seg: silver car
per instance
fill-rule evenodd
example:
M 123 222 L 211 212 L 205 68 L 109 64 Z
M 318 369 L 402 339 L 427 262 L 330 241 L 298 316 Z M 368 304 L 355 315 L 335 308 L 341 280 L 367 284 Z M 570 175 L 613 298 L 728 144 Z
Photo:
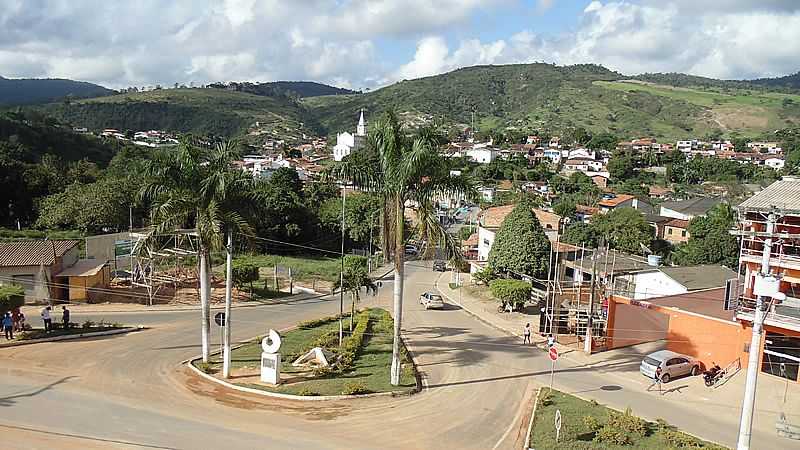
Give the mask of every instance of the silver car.
M 646 355 L 640 365 L 640 372 L 645 376 L 654 380 L 657 368 L 661 368 L 661 382 L 666 383 L 673 379 L 681 376 L 690 375 L 695 376 L 701 373 L 700 364 L 697 360 L 689 356 L 666 350 L 662 350 Z
M 440 295 L 427 292 L 420 296 L 420 304 L 422 304 L 426 310 L 429 309 L 444 309 L 445 305 L 441 295 Z

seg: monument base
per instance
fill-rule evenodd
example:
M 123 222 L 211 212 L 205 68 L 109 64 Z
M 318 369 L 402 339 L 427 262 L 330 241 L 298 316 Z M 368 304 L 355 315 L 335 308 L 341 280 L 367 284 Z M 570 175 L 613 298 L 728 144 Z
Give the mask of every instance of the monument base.
M 277 385 L 280 381 L 280 369 L 281 357 L 279 353 L 268 353 L 262 352 L 261 359 L 261 381 L 263 382 Z

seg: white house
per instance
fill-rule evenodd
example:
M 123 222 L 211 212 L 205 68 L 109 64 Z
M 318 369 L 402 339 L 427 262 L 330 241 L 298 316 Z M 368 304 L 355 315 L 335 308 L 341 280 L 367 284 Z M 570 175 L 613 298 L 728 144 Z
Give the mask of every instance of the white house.
M 775 157 L 771 157 L 764 160 L 764 165 L 772 168 L 778 170 L 778 169 L 782 169 L 784 167 L 785 163 L 784 159 Z
M 698 266 L 672 267 L 654 267 L 650 270 L 645 270 L 624 275 L 619 277 L 626 282 L 628 292 L 637 300 L 673 295 L 708 289 L 723 287 L 727 280 L 738 278 L 736 273 L 726 267 L 714 265 L 702 265 Z
M 495 148 L 478 144 L 471 149 L 467 150 L 465 154 L 473 161 L 482 164 L 488 164 L 494 161 L 497 157 L 498 152 Z
M 354 135 L 348 132 L 338 133 L 337 136 L 337 142 L 333 149 L 333 156 L 335 161 L 340 161 L 352 152 L 362 148 L 365 142 L 367 132 L 366 129 L 366 123 L 364 117 L 363 110 L 361 110 L 356 132 Z

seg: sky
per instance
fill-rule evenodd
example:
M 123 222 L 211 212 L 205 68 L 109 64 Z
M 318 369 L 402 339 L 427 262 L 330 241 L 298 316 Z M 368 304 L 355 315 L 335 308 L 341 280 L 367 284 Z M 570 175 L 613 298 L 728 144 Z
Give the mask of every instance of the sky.
M 596 63 L 628 75 L 649 72 L 680 72 L 717 78 L 736 79 L 782 76 L 800 71 L 800 0 L 172 0 L 109 1 L 105 0 L 0 0 L 0 75 L 9 78 L 69 78 L 97 83 L 111 88 L 234 81 L 311 80 L 354 89 L 375 89 L 400 80 L 429 76 L 472 65 L 544 62 L 559 64 Z

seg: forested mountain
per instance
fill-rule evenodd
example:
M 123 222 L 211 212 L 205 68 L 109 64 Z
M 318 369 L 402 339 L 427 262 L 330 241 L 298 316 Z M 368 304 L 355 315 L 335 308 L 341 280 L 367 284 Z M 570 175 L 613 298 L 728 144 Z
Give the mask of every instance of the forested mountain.
M 502 130 L 509 127 L 525 132 L 535 130 L 558 133 L 571 129 L 583 129 L 593 134 L 606 132 L 622 138 L 650 136 L 663 140 L 726 135 L 753 136 L 800 124 L 800 97 L 792 88 L 761 85 L 767 81 L 726 81 L 680 74 L 645 74 L 632 78 L 593 64 L 562 66 L 537 63 L 494 66 L 475 66 L 421 79 L 405 80 L 368 93 L 356 93 L 315 83 L 295 82 L 214 84 L 209 88 L 182 88 L 120 94 L 43 106 L 42 111 L 68 123 L 96 130 L 109 127 L 124 130 L 157 129 L 224 136 L 243 136 L 254 144 L 266 138 L 294 140 L 305 134 L 329 135 L 354 128 L 360 109 L 366 110 L 368 120 L 389 108 L 395 109 L 405 121 L 414 124 L 436 121 L 458 127 L 475 126 L 479 131 Z M 337 95 L 318 95 L 332 92 Z
M 763 78 L 752 80 L 752 83 L 763 86 L 796 89 L 800 94 L 800 71 L 794 74 L 786 76 L 774 78 Z
M 85 98 L 102 96 L 114 93 L 114 91 L 95 84 L 65 79 L 9 79 L 0 77 L 0 106 L 22 105 L 52 102 L 67 98 Z

